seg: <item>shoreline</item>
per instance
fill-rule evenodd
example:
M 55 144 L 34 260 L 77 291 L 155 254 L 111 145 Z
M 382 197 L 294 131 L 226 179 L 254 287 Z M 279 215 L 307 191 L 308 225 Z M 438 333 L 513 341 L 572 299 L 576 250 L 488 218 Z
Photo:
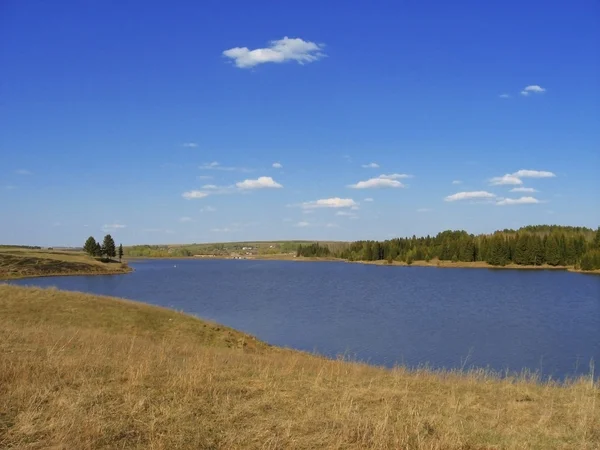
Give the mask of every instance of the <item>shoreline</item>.
M 115 275 L 123 275 L 131 273 L 135 270 L 127 265 L 127 270 L 118 270 L 102 272 L 93 271 L 89 272 L 71 272 L 73 273 L 66 272 L 22 275 L 7 277 L 0 276 L 0 282 L 6 281 L 10 281 L 26 279 L 35 278 L 60 277 L 67 276 L 92 276 Z
M 454 449 L 463 448 L 571 448 L 574 441 L 579 448 L 597 448 L 600 440 L 596 400 L 600 386 L 588 374 L 558 382 L 526 371 L 507 375 L 485 369 L 436 370 L 425 367 L 381 367 L 364 362 L 332 358 L 268 344 L 245 332 L 170 309 L 136 301 L 75 292 L 0 284 L 0 373 L 6 385 L 2 399 L 6 414 L 0 417 L 0 433 L 10 449 L 26 442 L 35 447 L 100 448 L 264 448 L 265 436 L 275 435 L 280 448 L 346 448 L 443 448 Z
M 80 252 L 76 253 L 53 252 L 38 250 L 2 250 L 0 254 L 0 280 L 6 281 L 30 278 L 64 276 L 84 276 L 128 274 L 134 270 L 126 262 L 113 259 L 107 260 L 96 259 Z
M 525 265 L 509 264 L 502 266 L 497 266 L 482 262 L 462 262 L 440 261 L 431 262 L 421 261 L 415 261 L 410 265 L 406 263 L 394 261 L 391 264 L 384 260 L 376 261 L 346 261 L 352 263 L 357 263 L 361 264 L 382 266 L 411 267 L 448 268 L 484 269 L 493 270 L 538 270 L 561 271 L 586 274 L 600 274 L 600 269 L 586 271 L 569 266 L 560 266 L 542 265 L 538 266 L 532 265 Z
M 339 258 L 329 257 L 295 257 L 287 255 L 259 255 L 239 259 L 239 260 L 276 261 L 317 262 L 337 262 L 394 267 L 417 267 L 440 268 L 460 268 L 477 269 L 500 270 L 539 270 L 562 271 L 585 274 L 600 275 L 600 269 L 591 270 L 587 271 L 575 268 L 574 266 L 528 265 L 507 264 L 503 266 L 495 266 L 481 261 L 473 262 L 457 262 L 434 260 L 428 262 L 423 260 L 415 261 L 411 264 L 395 261 L 389 264 L 386 260 L 368 261 L 351 261 Z M 196 256 L 182 257 L 170 257 L 130 257 L 124 258 L 128 261 L 157 260 L 237 260 L 228 256 L 208 256 L 200 257 Z

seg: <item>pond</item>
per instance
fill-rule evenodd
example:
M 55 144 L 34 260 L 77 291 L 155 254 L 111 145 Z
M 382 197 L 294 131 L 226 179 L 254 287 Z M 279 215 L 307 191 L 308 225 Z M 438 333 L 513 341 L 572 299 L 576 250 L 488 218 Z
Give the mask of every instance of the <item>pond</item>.
M 427 365 L 436 368 L 460 368 L 485 367 L 500 371 L 538 371 L 542 376 L 562 379 L 574 375 L 590 373 L 590 360 L 600 361 L 600 277 L 559 271 L 518 270 L 450 269 L 415 267 L 391 267 L 333 262 L 258 261 L 246 260 L 189 260 L 148 260 L 133 262 L 134 273 L 125 275 L 60 277 L 19 280 L 13 283 L 23 285 L 54 286 L 58 288 L 126 298 L 171 308 L 212 320 L 252 334 L 271 344 L 319 353 L 333 357 L 344 355 L 348 358 L 386 366 L 401 364 L 412 367 Z

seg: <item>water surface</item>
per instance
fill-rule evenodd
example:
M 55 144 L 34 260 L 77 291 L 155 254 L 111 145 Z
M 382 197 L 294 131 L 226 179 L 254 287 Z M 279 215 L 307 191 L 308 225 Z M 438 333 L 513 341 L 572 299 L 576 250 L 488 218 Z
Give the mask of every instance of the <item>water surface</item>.
M 248 332 L 271 344 L 318 352 L 330 356 L 344 354 L 351 358 L 389 366 L 396 364 L 415 366 L 427 364 L 437 368 L 488 367 L 497 370 L 521 371 L 526 368 L 556 378 L 589 373 L 590 359 L 600 361 L 600 277 L 557 271 L 460 269 L 441 269 L 417 267 L 389 267 L 333 262 L 308 263 L 279 261 L 197 260 L 149 260 L 131 263 L 136 272 L 127 275 L 60 277 L 19 280 L 15 284 L 45 286 L 127 298 L 184 311 Z

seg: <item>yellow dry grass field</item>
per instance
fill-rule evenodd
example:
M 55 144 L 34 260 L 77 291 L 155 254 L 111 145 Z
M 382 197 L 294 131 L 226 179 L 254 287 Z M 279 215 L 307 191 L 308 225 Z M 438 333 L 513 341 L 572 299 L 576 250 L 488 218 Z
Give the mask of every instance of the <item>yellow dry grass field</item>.
M 29 277 L 69 275 L 86 275 L 126 273 L 130 271 L 128 266 L 115 261 L 107 262 L 101 262 L 81 252 L 37 250 L 30 249 L 0 248 L 0 279 L 13 279 Z
M 600 388 L 587 377 L 561 386 L 525 378 L 500 379 L 483 371 L 463 373 L 438 373 L 427 371 L 390 370 L 272 347 L 240 332 L 172 311 L 133 302 L 75 293 L 0 285 L 0 448 L 29 449 L 108 449 L 117 448 L 154 449 L 368 449 L 600 449 Z

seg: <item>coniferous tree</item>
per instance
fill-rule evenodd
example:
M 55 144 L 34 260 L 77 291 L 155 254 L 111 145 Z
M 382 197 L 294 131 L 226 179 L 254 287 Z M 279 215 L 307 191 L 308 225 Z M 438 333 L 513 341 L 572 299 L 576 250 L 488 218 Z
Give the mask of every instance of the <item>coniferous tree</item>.
M 94 253 L 96 257 L 102 257 L 103 255 L 103 250 L 102 245 L 98 242 L 97 241 L 95 247 L 95 251 Z
M 521 265 L 541 265 L 547 262 L 552 265 L 570 265 L 581 264 L 585 254 L 585 266 L 589 267 L 595 264 L 595 256 L 587 254 L 600 245 L 600 231 L 582 227 L 544 226 L 523 227 L 518 230 L 503 230 L 490 235 L 473 236 L 462 230 L 455 231 L 447 230 L 439 233 L 435 236 L 399 238 L 383 241 L 359 241 L 347 244 L 340 248 L 321 247 L 317 244 L 298 247 L 298 256 L 326 256 L 327 252 L 340 258 L 359 261 L 386 260 L 406 261 L 407 257 L 415 261 L 433 259 L 461 261 L 467 262 L 476 261 L 485 261 L 491 264 L 499 265 L 512 262 Z M 136 252 L 136 248 L 129 250 Z
M 104 237 L 103 246 L 103 252 L 107 257 L 108 258 L 112 258 L 116 256 L 116 250 L 115 243 L 113 239 L 110 234 L 108 234 Z
M 529 250 L 530 258 L 530 264 L 537 265 L 541 265 L 545 262 L 544 253 L 544 247 L 543 240 L 538 236 L 531 236 L 530 241 L 530 252 Z
M 96 250 L 96 242 L 93 236 L 90 236 L 86 241 L 83 248 L 85 252 L 91 256 L 95 256 Z
M 593 247 L 596 249 L 600 250 L 600 226 L 599 226 L 596 232 L 593 243 Z
M 559 265 L 561 260 L 560 249 L 558 238 L 554 235 L 550 235 L 546 240 L 545 247 L 545 259 L 548 264 L 554 266 Z
M 514 253 L 514 257 L 512 262 L 516 264 L 523 265 L 530 264 L 528 255 L 529 243 L 529 236 L 524 233 L 522 234 L 517 234 Z
M 490 254 L 487 262 L 492 265 L 497 265 L 504 266 L 508 261 L 508 247 L 502 235 L 496 234 L 491 238 Z
M 118 249 L 118 253 L 119 261 L 121 261 L 123 256 L 123 248 L 122 244 L 120 244 Z

